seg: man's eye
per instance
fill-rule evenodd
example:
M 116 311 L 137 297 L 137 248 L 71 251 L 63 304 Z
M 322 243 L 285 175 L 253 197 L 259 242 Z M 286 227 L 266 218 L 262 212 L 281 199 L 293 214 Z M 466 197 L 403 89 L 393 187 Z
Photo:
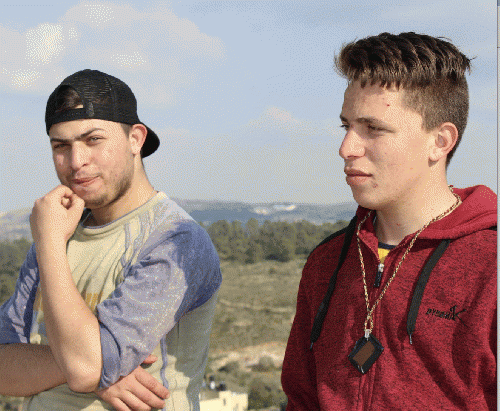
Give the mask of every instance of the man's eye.
M 368 125 L 368 129 L 372 131 L 376 131 L 381 132 L 379 131 L 384 131 L 384 129 L 382 128 L 371 125 Z
M 346 124 L 342 124 L 341 123 L 340 128 L 344 128 L 342 129 L 347 130 L 349 127 L 350 126 Z

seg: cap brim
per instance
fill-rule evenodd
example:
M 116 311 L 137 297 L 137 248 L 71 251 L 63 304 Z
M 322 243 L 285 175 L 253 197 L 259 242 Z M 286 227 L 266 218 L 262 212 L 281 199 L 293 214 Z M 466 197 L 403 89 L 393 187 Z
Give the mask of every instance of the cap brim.
M 146 139 L 142 148 L 141 153 L 142 158 L 146 157 L 155 152 L 158 148 L 160 144 L 160 141 L 158 137 L 155 132 L 150 129 L 150 128 L 143 124 L 146 128 L 148 133 L 147 134 Z

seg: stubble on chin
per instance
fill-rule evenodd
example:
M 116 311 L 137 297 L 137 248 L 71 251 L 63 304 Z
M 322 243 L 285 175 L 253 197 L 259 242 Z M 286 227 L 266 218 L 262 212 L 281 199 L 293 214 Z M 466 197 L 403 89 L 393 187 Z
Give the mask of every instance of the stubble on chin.
M 94 198 L 84 199 L 85 203 L 85 207 L 89 209 L 96 209 L 114 204 L 115 203 L 126 195 L 129 190 L 131 186 L 132 182 L 130 178 L 123 178 L 116 184 L 112 193 L 109 192 L 98 195 Z
M 101 207 L 105 205 L 107 201 L 106 195 L 102 195 L 102 196 L 92 199 L 84 199 L 85 203 L 85 207 L 88 209 L 96 209 Z

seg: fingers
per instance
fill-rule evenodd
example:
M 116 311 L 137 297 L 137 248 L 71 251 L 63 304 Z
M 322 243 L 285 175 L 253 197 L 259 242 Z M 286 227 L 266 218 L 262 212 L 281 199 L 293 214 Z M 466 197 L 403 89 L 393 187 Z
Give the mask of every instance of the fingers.
M 51 203 L 56 204 L 54 203 L 60 202 L 65 208 L 69 208 L 71 204 L 72 200 L 72 196 L 74 195 L 73 191 L 69 188 L 63 185 L 59 185 L 44 196 L 40 198 L 35 201 L 35 206 L 40 206 L 44 203 Z
M 74 193 L 70 194 L 72 195 L 62 197 L 61 199 L 61 203 L 65 208 L 69 209 L 70 207 L 79 206 L 82 204 L 84 205 L 84 200 L 83 200 Z
M 65 208 L 69 208 L 70 204 L 71 204 L 71 200 L 67 197 L 63 197 L 62 196 L 61 203 Z
M 74 219 L 79 220 L 83 212 L 85 204 L 84 200 L 77 196 L 76 194 L 72 193 L 69 197 L 65 197 L 67 196 L 61 198 L 61 203 L 66 209 L 68 213 L 68 217 L 70 217 L 70 219 Z
M 77 195 L 73 193 L 70 197 L 70 205 L 69 210 L 73 210 L 76 212 L 82 213 L 86 202 Z
M 135 376 L 137 380 L 146 390 L 141 390 L 142 395 L 140 397 L 141 399 L 149 404 L 152 399 L 156 396 L 162 399 L 168 398 L 170 394 L 167 388 L 166 388 L 161 384 L 150 374 L 146 371 L 139 367 L 135 371 Z
M 152 408 L 161 409 L 166 405 L 164 399 L 168 398 L 169 394 L 168 390 L 152 376 L 140 366 L 127 376 L 122 378 L 114 384 L 106 389 L 95 391 L 98 396 L 111 405 L 118 411 L 148 411 Z
M 68 187 L 61 185 L 55 188 L 43 197 L 36 200 L 30 218 L 30 225 L 34 242 L 38 244 L 41 242 L 67 242 L 75 230 L 82 215 L 85 202 L 80 198 Z
M 131 411 L 131 408 L 130 408 L 121 400 L 117 398 L 113 398 L 108 400 L 106 400 L 105 396 L 102 396 L 102 399 L 106 401 L 112 406 L 114 410 L 119 411 Z
M 143 362 L 142 364 L 152 364 L 157 361 L 158 357 L 157 357 L 154 355 L 150 354 Z
M 144 411 L 148 411 L 152 408 L 162 409 L 165 405 L 164 399 L 160 398 L 144 387 L 133 392 L 127 392 L 125 400 L 126 404 L 133 410 Z
M 130 392 L 125 392 L 122 399 L 117 399 L 116 404 L 112 404 L 117 411 L 149 411 L 153 408 L 157 408 L 161 409 L 164 405 L 163 403 L 154 405 L 149 403 L 149 405 L 141 400 L 132 393 Z
M 47 194 L 47 196 L 54 196 L 62 198 L 63 197 L 67 197 L 69 198 L 73 193 L 73 191 L 68 187 L 63 185 L 59 185 L 56 187 Z
M 153 408 L 141 401 L 131 393 L 125 392 L 121 398 L 103 395 L 101 398 L 110 404 L 117 411 L 149 411 Z
M 43 202 L 51 202 L 59 200 L 61 204 L 67 209 L 69 209 L 72 207 L 81 208 L 83 209 L 85 202 L 68 187 L 61 185 L 59 185 L 43 197 L 40 198 L 35 201 L 35 205 L 39 204 Z

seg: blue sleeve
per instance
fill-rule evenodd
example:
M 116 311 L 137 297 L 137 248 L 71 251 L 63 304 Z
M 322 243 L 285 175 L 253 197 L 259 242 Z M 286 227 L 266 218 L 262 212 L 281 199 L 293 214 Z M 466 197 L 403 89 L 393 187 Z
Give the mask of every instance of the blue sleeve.
M 20 272 L 13 295 L 0 308 L 0 344 L 19 343 L 29 343 L 34 304 L 36 292 L 39 282 L 38 269 L 34 245 L 32 245 L 22 266 Z
M 193 221 L 182 221 L 176 225 L 174 230 L 152 234 L 138 257 L 137 262 L 125 273 L 124 280 L 109 297 L 97 306 L 97 313 L 101 329 L 101 342 L 103 361 L 103 367 L 100 384 L 100 388 L 108 387 L 113 384 L 121 377 L 129 374 L 140 365 L 159 343 L 162 337 L 170 331 L 184 314 L 204 304 L 218 289 L 222 280 L 219 261 L 216 251 L 206 231 Z

